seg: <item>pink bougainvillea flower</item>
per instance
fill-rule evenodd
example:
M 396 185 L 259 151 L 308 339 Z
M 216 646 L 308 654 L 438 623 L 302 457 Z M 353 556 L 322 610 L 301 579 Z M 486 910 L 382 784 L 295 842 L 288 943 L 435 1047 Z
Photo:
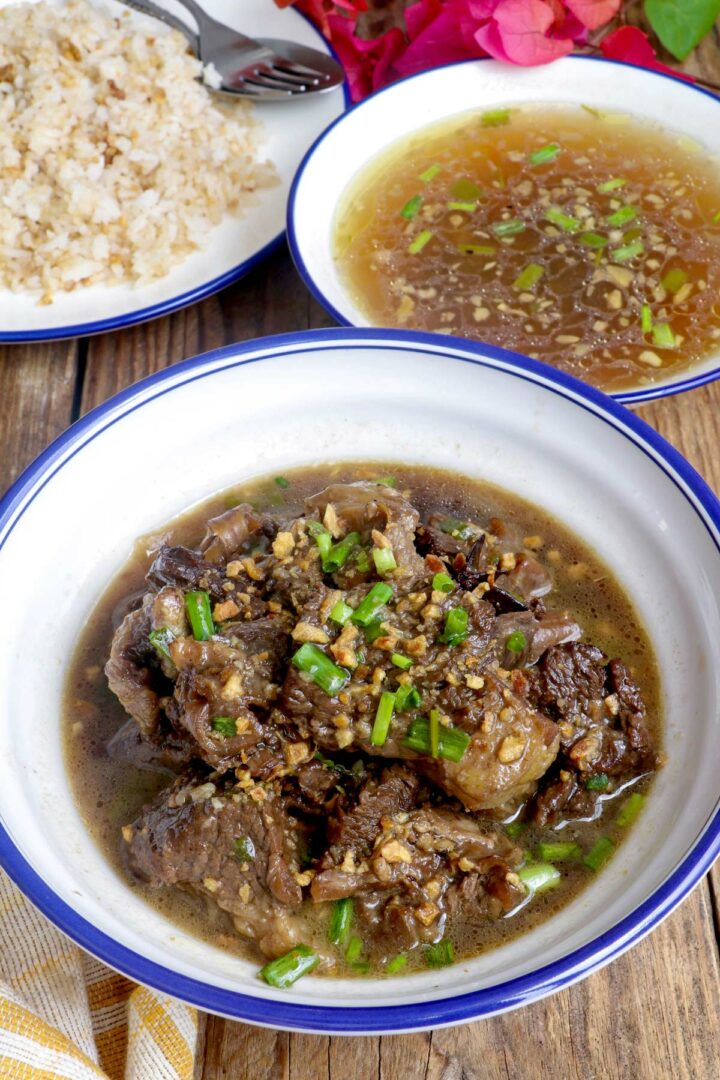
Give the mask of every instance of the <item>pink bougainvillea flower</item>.
M 624 26 L 612 32 L 604 37 L 600 44 L 603 55 L 610 59 L 618 60 L 664 73 L 673 75 L 690 82 L 696 82 L 691 76 L 667 66 L 658 61 L 656 53 L 645 33 L 636 27 Z
M 329 15 L 328 20 L 329 37 L 345 72 L 353 101 L 358 101 L 392 80 L 391 67 L 406 48 L 406 40 L 401 30 L 394 28 L 377 38 L 368 40 L 358 37 L 354 30 L 354 21 L 341 16 Z
M 404 76 L 441 65 L 484 55 L 484 51 L 475 40 L 477 21 L 471 14 L 466 0 L 449 0 L 443 4 L 440 0 L 420 0 L 406 9 L 406 21 L 409 43 L 403 54 L 397 59 L 394 66 L 398 74 Z
M 544 0 L 480 0 L 469 5 L 472 14 L 491 16 L 475 33 L 475 40 L 486 52 L 500 60 L 524 66 L 532 66 L 549 62 L 564 56 L 572 51 L 573 43 L 572 38 L 559 38 L 548 36 L 556 21 L 556 9 Z
M 623 0 L 565 0 L 565 4 L 570 11 L 585 28 L 594 29 L 604 25 L 614 18 L 621 6 Z

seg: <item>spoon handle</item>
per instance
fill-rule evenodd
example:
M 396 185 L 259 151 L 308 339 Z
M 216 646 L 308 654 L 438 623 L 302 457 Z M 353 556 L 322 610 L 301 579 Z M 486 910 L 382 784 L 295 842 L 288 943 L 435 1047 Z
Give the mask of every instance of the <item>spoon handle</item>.
M 196 56 L 200 55 L 198 35 L 181 19 L 150 0 L 120 0 L 123 4 L 142 13 L 155 18 L 181 33 L 188 41 Z

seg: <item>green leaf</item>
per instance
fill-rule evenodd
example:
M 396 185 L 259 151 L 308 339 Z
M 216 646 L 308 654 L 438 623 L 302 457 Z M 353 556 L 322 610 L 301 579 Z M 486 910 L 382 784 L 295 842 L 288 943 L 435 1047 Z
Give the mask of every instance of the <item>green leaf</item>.
M 720 0 L 645 0 L 645 13 L 652 28 L 664 46 L 679 60 L 685 60 L 688 55 L 712 28 L 716 20 L 720 15 Z

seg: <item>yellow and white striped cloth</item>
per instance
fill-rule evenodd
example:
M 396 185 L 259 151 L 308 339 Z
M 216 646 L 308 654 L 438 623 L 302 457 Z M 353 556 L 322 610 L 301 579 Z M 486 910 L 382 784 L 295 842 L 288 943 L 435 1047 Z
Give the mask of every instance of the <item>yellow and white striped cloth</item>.
M 198 1033 L 198 1011 L 161 993 L 134 984 L 82 951 L 44 919 L 0 870 L 0 1080 L 193 1080 Z

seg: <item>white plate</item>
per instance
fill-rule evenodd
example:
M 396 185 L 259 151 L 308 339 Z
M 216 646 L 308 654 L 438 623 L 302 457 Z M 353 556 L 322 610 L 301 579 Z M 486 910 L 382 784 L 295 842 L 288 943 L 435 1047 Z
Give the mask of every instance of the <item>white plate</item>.
M 258 202 L 242 219 L 230 216 L 211 233 L 207 246 L 186 259 L 168 275 L 152 284 L 140 286 L 94 286 L 57 296 L 52 306 L 38 306 L 37 296 L 0 289 L 0 342 L 38 341 L 79 336 L 118 329 L 164 315 L 209 296 L 245 274 L 283 239 L 287 198 L 292 178 L 305 152 L 322 131 L 343 112 L 349 102 L 343 88 L 305 100 L 259 105 L 255 111 L 267 133 L 260 151 L 276 164 L 281 183 L 260 195 Z M 281 10 L 270 0 L 202 0 L 209 15 L 249 35 L 283 38 L 329 52 L 328 45 L 312 24 L 292 8 Z M 132 19 L 140 25 L 152 26 L 155 33 L 166 31 L 160 22 L 132 12 Z M 97 5 L 118 13 L 129 11 L 114 0 L 107 0 Z M 175 14 L 185 11 L 171 0 L 164 5 Z M 0 0 L 0 7 L 9 6 L 9 0 Z

